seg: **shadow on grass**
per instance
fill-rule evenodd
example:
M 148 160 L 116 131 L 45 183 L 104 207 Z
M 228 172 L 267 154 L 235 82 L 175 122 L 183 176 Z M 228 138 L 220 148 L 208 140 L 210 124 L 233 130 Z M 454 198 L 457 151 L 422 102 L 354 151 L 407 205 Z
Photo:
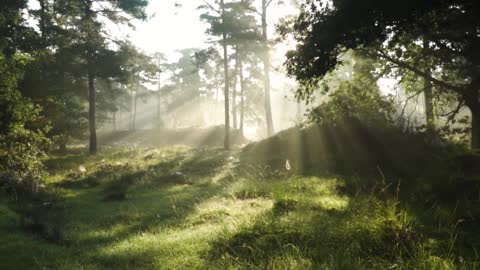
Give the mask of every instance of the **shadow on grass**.
M 114 261 L 123 267 L 134 264 L 135 256 L 114 253 L 108 256 L 98 257 L 95 253 L 117 243 L 144 232 L 151 232 L 161 228 L 175 227 L 184 222 L 186 217 L 194 210 L 196 205 L 216 195 L 222 194 L 224 187 L 220 184 L 212 184 L 209 178 L 219 171 L 228 161 L 229 153 L 221 150 L 192 150 L 185 155 L 159 161 L 139 169 L 134 166 L 130 170 L 111 170 L 109 175 L 104 175 L 102 180 L 94 177 L 98 172 L 75 181 L 75 185 L 68 184 L 64 186 L 59 185 L 71 192 L 67 201 L 68 210 L 65 217 L 67 221 L 66 228 L 66 236 L 71 244 L 71 248 L 78 250 L 79 254 L 86 255 L 89 260 L 104 262 Z M 188 178 L 181 181 L 174 176 L 174 172 L 181 172 Z M 155 260 L 155 256 L 141 258 L 142 263 L 150 264 L 149 260 Z M 87 183 L 96 179 L 97 184 L 92 186 Z
M 237 232 L 226 236 L 214 242 L 204 256 L 211 264 L 226 268 L 271 269 L 301 268 L 306 267 L 316 269 L 371 269 L 379 266 L 374 263 L 385 263 L 381 266 L 387 266 L 396 261 L 413 259 L 422 237 L 410 229 L 409 224 L 403 224 L 397 220 L 389 220 L 378 206 L 376 201 L 366 197 L 351 200 L 345 209 L 333 209 L 312 204 L 306 201 L 299 201 L 291 199 L 283 200 L 277 200 L 271 210 L 260 217 L 251 227 L 243 228 Z

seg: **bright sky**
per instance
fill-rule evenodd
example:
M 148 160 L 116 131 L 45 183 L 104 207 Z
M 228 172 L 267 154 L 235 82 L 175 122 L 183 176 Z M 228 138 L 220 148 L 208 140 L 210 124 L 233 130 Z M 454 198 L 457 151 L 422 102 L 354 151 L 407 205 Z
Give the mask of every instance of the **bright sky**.
M 148 53 L 160 52 L 171 54 L 175 51 L 183 48 L 204 47 L 205 34 L 206 26 L 199 19 L 200 11 L 196 9 L 201 0 L 182 0 L 182 7 L 175 7 L 175 0 L 152 0 L 147 8 L 147 12 L 151 19 L 145 22 L 137 22 L 135 31 L 129 31 L 132 42 Z
M 122 29 L 122 32 L 126 32 L 132 42 L 147 53 L 162 52 L 169 56 L 174 55 L 175 51 L 184 48 L 200 48 L 208 46 L 206 43 L 208 37 L 205 33 L 207 25 L 202 22 L 199 17 L 203 11 L 196 8 L 204 2 L 201 0 L 151 0 L 146 12 L 152 18 L 145 22 L 137 22 L 135 30 Z M 294 8 L 288 4 L 278 5 L 273 1 L 269 10 L 269 34 L 272 38 L 275 32 L 274 25 L 279 19 L 284 16 L 296 12 Z M 176 2 L 181 3 L 181 8 L 175 5 Z M 208 0 L 214 6 L 214 0 Z M 261 0 L 257 0 L 259 5 Z

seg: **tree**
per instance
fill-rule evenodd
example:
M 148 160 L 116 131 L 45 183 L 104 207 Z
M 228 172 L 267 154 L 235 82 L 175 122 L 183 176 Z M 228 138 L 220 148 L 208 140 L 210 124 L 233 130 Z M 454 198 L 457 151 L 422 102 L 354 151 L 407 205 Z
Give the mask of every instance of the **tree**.
M 161 77 L 162 71 L 163 73 L 166 68 L 166 58 L 164 54 L 160 52 L 158 52 L 153 55 L 154 62 L 155 60 L 158 67 L 158 78 L 157 99 L 157 125 L 159 128 L 162 124 L 161 117 L 161 85 Z
M 430 82 L 439 90 L 453 93 L 471 110 L 471 148 L 480 148 L 480 68 L 480 57 L 478 53 L 480 22 L 477 18 L 480 16 L 480 2 L 474 0 L 416 1 L 411 0 L 405 1 L 387 2 L 379 0 L 366 1 L 336 0 L 329 2 L 306 0 L 293 26 L 293 35 L 298 43 L 296 51 L 289 52 L 286 65 L 288 73 L 294 76 L 303 86 L 300 92 L 309 93 L 308 88 L 314 88 L 322 77 L 334 68 L 339 62 L 339 55 L 350 49 L 368 49 L 371 55 L 388 61 L 397 67 L 412 72 Z M 408 51 L 404 50 L 404 39 L 413 42 L 421 42 L 428 39 L 431 49 L 424 52 L 425 56 L 433 59 L 434 66 L 431 70 L 441 70 L 440 74 L 435 76 L 420 69 L 409 61 Z
M 213 7 L 208 1 L 202 1 L 206 4 L 200 7 L 205 8 L 219 16 L 214 16 L 208 13 L 201 16 L 201 20 L 202 19 L 210 23 L 211 25 L 210 29 L 206 32 L 214 36 L 221 35 L 221 44 L 223 51 L 224 80 L 224 96 L 225 120 L 224 149 L 227 150 L 230 148 L 230 142 L 229 138 L 230 128 L 230 120 L 229 113 L 230 115 L 229 100 L 229 76 L 228 57 L 227 30 L 231 25 L 228 24 L 228 19 L 224 0 L 220 0 L 219 7 L 217 8 Z
M 273 119 L 272 116 L 270 92 L 270 55 L 268 43 L 267 22 L 267 10 L 272 1 L 273 0 L 262 0 L 262 11 L 261 15 L 262 25 L 262 38 L 264 49 L 263 55 L 264 77 L 263 83 L 264 87 L 265 103 L 265 109 L 267 128 L 267 132 L 268 136 L 272 136 L 274 133 Z
M 252 1 L 240 0 L 242 1 L 232 1 L 226 4 L 226 21 L 225 26 L 221 29 L 216 29 L 212 26 L 212 33 L 223 31 L 227 32 L 227 44 L 231 46 L 233 50 L 233 52 L 229 60 L 233 60 L 235 63 L 234 68 L 231 73 L 232 98 L 231 102 L 233 125 L 235 129 L 239 127 L 238 114 L 242 109 L 238 110 L 237 97 L 240 95 L 240 99 L 243 99 L 242 93 L 244 93 L 242 78 L 243 76 L 243 66 L 242 62 L 248 53 L 258 53 L 258 44 L 261 39 L 257 32 L 258 28 L 253 12 Z M 213 26 L 215 17 L 211 18 L 206 17 L 207 21 L 210 20 Z M 240 84 L 240 93 L 237 90 L 237 84 Z M 247 50 L 252 50 L 248 52 Z
M 34 105 L 31 100 L 22 96 L 18 88 L 18 84 L 22 77 L 26 66 L 32 59 L 28 54 L 31 50 L 31 45 L 36 41 L 38 37 L 32 28 L 28 27 L 22 12 L 26 7 L 26 1 L 3 1 L 0 15 L 0 109 L 0 186 L 11 184 L 25 188 L 29 191 L 35 191 L 38 187 L 38 181 L 43 174 L 41 158 L 48 142 L 43 134 L 45 128 L 35 124 L 39 119 L 39 108 Z M 9 179 L 14 179 L 14 183 L 7 183 Z
M 218 108 L 220 87 L 224 84 L 223 60 L 219 53 L 214 47 L 210 47 L 210 48 L 202 50 L 197 51 L 194 56 L 195 60 L 195 64 L 200 71 L 201 69 L 206 79 L 205 86 L 208 89 L 213 89 L 215 92 L 211 94 L 213 95 L 215 101 L 213 114 L 216 119 Z
M 58 7 L 58 3 L 47 0 L 39 0 L 40 6 L 38 10 L 32 9 L 28 11 L 38 23 L 39 27 L 38 40 L 33 43 L 31 53 L 32 59 L 25 68 L 25 75 L 19 83 L 19 89 L 23 96 L 31 98 L 37 105 L 42 107 L 41 113 L 42 117 L 51 127 L 46 135 L 56 143 L 61 151 L 65 151 L 70 138 L 82 138 L 86 130 L 86 123 L 88 126 L 88 114 L 86 114 L 85 93 L 87 89 L 83 81 L 82 74 L 77 71 L 81 64 L 76 54 L 72 49 L 74 41 L 79 36 L 72 29 L 69 21 L 64 20 L 65 16 L 61 13 L 57 16 L 53 13 Z
M 203 60 L 200 59 L 205 52 L 195 48 L 188 48 L 177 51 L 182 55 L 177 61 L 168 65 L 171 75 L 170 79 L 171 85 L 165 89 L 171 88 L 168 94 L 171 100 L 168 104 L 168 112 L 173 113 L 175 119 L 174 122 L 176 127 L 177 120 L 193 123 L 194 121 L 190 114 L 186 116 L 182 113 L 188 111 L 188 107 L 192 107 L 201 104 L 203 95 L 205 94 L 206 84 L 201 75 L 201 66 L 204 65 Z
M 336 69 L 323 79 L 322 86 L 324 97 L 320 102 L 321 103 L 309 112 L 309 120 L 316 123 L 332 125 L 350 124 L 359 120 L 365 126 L 378 129 L 392 124 L 395 110 L 394 104 L 391 96 L 383 96 L 378 86 L 378 82 L 383 72 L 377 68 L 378 64 L 375 60 L 360 52 L 349 52 L 344 57 L 344 65 Z
M 265 118 L 267 129 L 267 135 L 271 137 L 274 133 L 274 127 L 272 114 L 270 88 L 271 88 L 270 81 L 270 67 L 271 63 L 270 58 L 270 50 L 268 36 L 268 25 L 267 21 L 268 15 L 267 16 L 268 9 L 274 0 L 261 0 L 261 13 L 252 8 L 255 11 L 260 15 L 261 19 L 261 26 L 262 53 L 261 51 L 263 66 L 263 73 L 264 102 Z M 279 1 L 280 4 L 283 1 Z
M 81 36 L 80 43 L 82 54 L 82 58 L 85 62 L 85 68 L 88 80 L 89 114 L 89 122 L 90 140 L 89 149 L 91 154 L 95 154 L 97 150 L 96 125 L 96 99 L 95 80 L 99 72 L 97 65 L 106 63 L 101 63 L 102 60 L 108 59 L 108 57 L 102 57 L 98 52 L 104 52 L 107 56 L 111 55 L 110 51 L 107 46 L 103 33 L 104 29 L 100 19 L 107 19 L 115 23 L 128 23 L 130 19 L 134 18 L 139 19 L 147 19 L 144 10 L 148 3 L 148 0 L 116 0 L 112 1 L 102 0 L 82 0 L 79 6 L 80 8 L 73 11 L 71 15 L 79 18 L 79 31 Z

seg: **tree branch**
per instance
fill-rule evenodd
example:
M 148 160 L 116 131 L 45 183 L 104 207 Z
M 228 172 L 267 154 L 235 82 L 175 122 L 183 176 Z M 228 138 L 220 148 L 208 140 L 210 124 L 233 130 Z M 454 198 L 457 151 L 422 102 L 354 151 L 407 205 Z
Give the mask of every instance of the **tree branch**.
M 203 2 L 211 9 L 217 13 L 217 14 L 222 15 L 222 13 L 218 10 L 213 7 L 208 1 L 204 0 L 201 1 Z
M 376 57 L 379 57 L 389 61 L 393 63 L 399 67 L 407 69 L 424 78 L 439 86 L 453 91 L 457 93 L 462 95 L 466 93 L 464 88 L 441 81 L 435 78 L 431 75 L 412 66 L 400 60 L 395 59 L 389 56 L 384 52 L 378 49 L 376 54 L 371 52 L 365 51 L 366 53 Z
M 463 100 L 460 100 L 457 105 L 455 109 L 445 114 L 440 114 L 439 116 L 443 117 L 447 117 L 447 123 L 449 123 L 453 121 L 453 120 L 456 116 L 463 108 L 465 104 Z
M 246 9 L 256 13 L 261 16 L 262 15 L 261 12 L 259 12 L 256 8 L 252 7 L 247 7 Z

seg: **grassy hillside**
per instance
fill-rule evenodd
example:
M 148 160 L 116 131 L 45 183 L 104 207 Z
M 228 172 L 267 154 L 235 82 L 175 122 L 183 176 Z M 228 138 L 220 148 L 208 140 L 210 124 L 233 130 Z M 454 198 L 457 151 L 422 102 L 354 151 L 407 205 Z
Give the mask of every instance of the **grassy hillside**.
M 377 188 L 351 190 L 347 184 L 356 178 L 327 174 L 295 174 L 285 169 L 270 169 L 259 164 L 250 166 L 247 171 L 240 165 L 239 152 L 227 152 L 217 149 L 199 150 L 183 147 L 108 150 L 90 158 L 78 149 L 64 156 L 54 156 L 45 161 L 49 171 L 48 187 L 58 200 L 44 202 L 29 211 L 15 211 L 16 205 L 3 201 L 0 205 L 0 269 L 479 269 L 479 259 L 476 253 L 479 241 L 479 235 L 466 229 L 449 208 L 427 205 L 411 205 L 400 203 L 394 188 L 388 196 L 384 190 L 390 190 L 379 178 Z

